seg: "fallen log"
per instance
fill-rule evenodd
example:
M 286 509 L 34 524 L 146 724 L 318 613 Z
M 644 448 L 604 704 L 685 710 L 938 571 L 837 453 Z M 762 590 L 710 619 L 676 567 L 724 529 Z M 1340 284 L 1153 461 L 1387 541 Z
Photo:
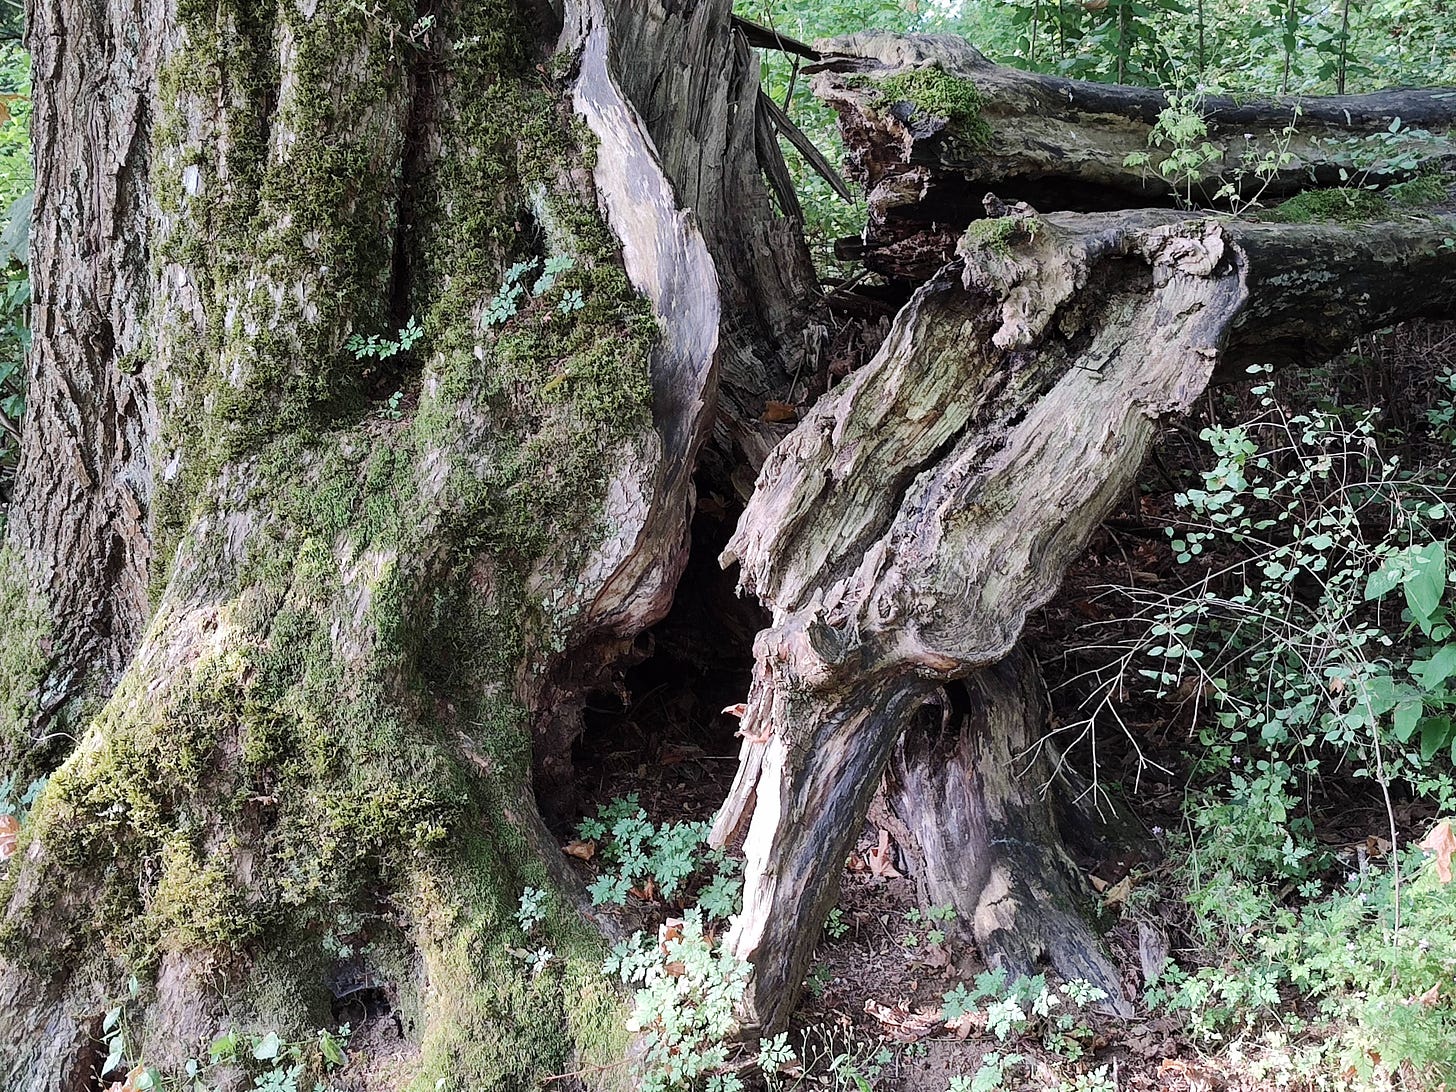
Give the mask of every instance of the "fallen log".
M 1441 88 L 1313 98 L 1236 99 L 1212 95 L 1183 103 L 1207 128 L 1176 148 L 1169 141 L 1150 147 L 1150 137 L 1170 99 L 1157 89 L 1101 84 L 1015 70 L 994 64 L 961 38 L 866 33 L 819 43 L 824 59 L 808 66 L 815 93 L 838 112 L 848 154 L 847 170 L 868 193 L 867 264 L 886 273 L 922 281 L 947 259 L 970 219 L 982 216 L 982 197 L 990 190 L 1009 203 L 1024 199 L 1036 208 L 1081 211 L 1174 206 L 1176 192 L 1184 204 L 1206 207 L 1259 199 L 1267 204 L 1311 188 L 1354 186 L 1386 187 L 1456 161 L 1452 135 L 1456 97 Z M 1187 168 L 1168 162 L 1175 150 L 1201 153 Z

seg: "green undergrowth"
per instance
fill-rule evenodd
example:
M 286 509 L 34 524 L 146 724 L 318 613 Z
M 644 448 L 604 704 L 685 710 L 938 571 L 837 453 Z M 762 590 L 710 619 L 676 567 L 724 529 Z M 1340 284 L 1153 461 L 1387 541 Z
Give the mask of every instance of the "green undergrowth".
M 1401 855 L 1399 883 L 1390 861 L 1361 863 L 1356 870 L 1303 885 L 1303 896 L 1285 901 L 1254 882 L 1217 872 L 1197 877 L 1191 896 L 1209 951 L 1222 953 L 1219 962 L 1189 970 L 1171 962 L 1147 992 L 1150 1007 L 1184 1017 L 1193 1036 L 1207 1047 L 1219 1046 L 1244 1072 L 1278 1086 L 1315 1079 L 1355 1088 L 1435 1088 L 1456 1081 L 1456 1004 L 1449 987 L 1456 960 L 1456 884 L 1443 883 L 1435 863 L 1413 846 Z
M 536 683 L 521 667 L 561 651 L 582 587 L 548 600 L 531 590 L 535 572 L 575 573 L 598 537 L 608 469 L 651 432 L 648 362 L 657 324 L 622 272 L 615 242 L 591 199 L 565 181 L 591 148 L 558 91 L 521 44 L 528 38 L 512 3 L 491 2 L 456 19 L 416 22 L 413 7 L 325 2 L 311 20 L 249 3 L 184 6 L 188 39 L 164 77 L 164 100 L 182 104 L 154 130 L 162 210 L 172 221 L 157 249 L 158 269 L 197 288 L 207 320 L 196 328 L 180 309 L 158 308 L 153 369 L 163 410 L 154 591 L 159 606 L 138 662 L 44 794 L 24 837 L 46 846 L 45 864 L 7 881 L 6 948 L 42 975 L 89 960 L 147 981 L 168 951 L 212 952 L 242 1027 L 295 1033 L 318 1024 L 340 938 L 390 972 L 419 1043 L 418 1088 L 529 1088 L 547 1074 L 620 1057 L 625 1035 L 618 996 L 601 977 L 602 939 L 552 898 L 553 960 L 530 966 L 517 957 L 514 912 L 522 888 L 552 886 L 511 795 L 530 783 L 530 728 L 520 700 Z M 347 347 L 406 324 L 387 312 L 399 207 L 397 120 L 407 108 L 408 68 L 423 62 L 449 94 L 435 119 L 439 159 L 412 184 L 408 292 L 420 335 L 383 365 Z M 480 318 L 513 262 L 561 255 L 559 283 L 494 328 Z M 268 156 L 264 140 L 276 18 L 292 20 L 298 71 L 271 124 L 298 134 L 293 158 Z M 191 128 L 194 108 L 219 95 L 223 67 L 255 80 L 223 96 L 231 116 Z M 89 878 L 84 909 L 56 916 L 50 897 L 78 874 Z M 212 123 L 237 137 L 211 141 Z

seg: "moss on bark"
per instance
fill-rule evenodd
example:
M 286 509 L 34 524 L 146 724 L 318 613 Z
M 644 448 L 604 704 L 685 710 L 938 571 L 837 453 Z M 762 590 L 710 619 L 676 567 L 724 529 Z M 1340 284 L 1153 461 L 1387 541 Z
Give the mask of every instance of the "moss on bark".
M 579 182 L 580 129 L 533 54 L 513 3 L 460 6 L 423 28 L 409 7 L 322 0 L 312 17 L 229 0 L 182 5 L 183 42 L 161 78 L 154 372 L 162 418 L 154 620 L 132 668 L 38 804 L 30 835 L 45 851 L 6 882 L 5 950 L 47 976 L 78 960 L 147 979 L 173 950 L 211 965 L 239 1001 L 227 1018 L 253 1030 L 306 1031 L 327 1008 L 328 939 L 343 929 L 400 936 L 406 956 L 389 959 L 420 1044 L 418 1088 L 525 1088 L 578 1062 L 608 1062 L 623 1049 L 619 1001 L 599 972 L 602 940 L 558 899 L 550 919 L 555 960 L 538 975 L 510 951 L 524 944 L 513 916 L 522 887 L 552 884 L 516 809 L 529 792 L 532 695 L 589 587 L 546 598 L 554 577 L 578 572 L 600 538 L 608 476 L 652 436 L 648 364 L 657 324 L 622 272 L 615 241 Z M 509 263 L 548 253 L 572 258 L 573 267 L 496 328 L 482 319 Z M 407 299 L 425 334 L 384 378 L 345 348 L 348 335 L 389 329 L 392 295 Z M 197 1049 L 153 1028 L 149 1047 L 165 1057 Z M 398 420 L 378 412 L 395 384 L 405 394 Z M 435 98 L 409 101 L 420 64 Z M 83 882 L 94 899 L 65 897 Z M 462 756 L 462 736 L 485 762 Z

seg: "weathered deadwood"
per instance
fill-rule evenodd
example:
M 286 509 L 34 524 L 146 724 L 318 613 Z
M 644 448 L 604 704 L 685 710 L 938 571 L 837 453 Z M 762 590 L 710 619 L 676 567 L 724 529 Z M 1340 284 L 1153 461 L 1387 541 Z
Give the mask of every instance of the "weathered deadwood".
M 810 375 L 819 346 L 814 317 L 819 299 L 817 280 L 799 222 L 775 212 L 763 174 L 777 178 L 780 192 L 791 189 L 772 130 L 772 120 L 760 108 L 760 66 L 740 19 L 725 33 L 721 0 L 693 4 L 640 0 L 616 4 L 610 16 L 613 40 L 627 61 L 616 71 L 625 95 L 643 118 L 666 173 L 702 231 L 717 270 L 723 319 L 719 350 L 720 383 L 713 435 L 704 456 L 704 471 L 722 488 L 734 487 L 746 498 L 758 466 L 789 429 L 761 419 L 768 400 L 793 401 L 795 380 Z
M 1148 136 L 1168 98 L 1156 89 L 1099 84 L 1019 71 L 994 64 L 960 38 L 866 33 L 819 43 L 826 58 L 812 66 L 814 92 L 838 111 L 852 176 L 866 187 L 869 212 L 866 233 L 871 267 L 920 281 L 949 257 L 959 233 L 980 211 L 988 190 L 1009 202 L 1024 200 L 1042 210 L 1090 211 L 1173 205 L 1172 185 L 1155 170 L 1172 149 L 1149 147 Z M 1243 101 L 1211 95 L 1199 104 L 1208 127 L 1207 140 L 1224 154 L 1199 170 L 1190 190 L 1195 202 L 1208 204 L 1226 182 L 1245 199 L 1258 194 L 1265 203 L 1310 188 L 1351 184 L 1382 186 L 1410 177 L 1410 169 L 1393 167 L 1407 151 L 1428 166 L 1456 161 L 1451 134 L 1456 115 L 1456 93 L 1431 88 L 1338 96 Z M 917 91 L 895 92 L 895 78 L 917 77 L 924 89 L 969 95 L 949 117 L 913 100 Z M 1290 157 L 1262 175 L 1253 169 L 1266 155 Z M 1148 166 L 1124 165 L 1134 152 L 1151 156 Z M 1387 130 L 1399 118 L 1400 134 Z
M 816 926 L 833 901 L 847 848 L 910 705 L 933 682 L 961 678 L 1008 655 L 1029 612 L 1047 601 L 1093 528 L 1134 479 L 1161 418 L 1186 412 L 1220 364 L 1339 344 L 1354 331 L 1420 315 L 1449 313 L 1456 295 L 1456 254 L 1442 247 L 1453 217 L 1354 227 L 1259 225 L 1154 210 L 1117 214 L 1057 214 L 1014 225 L 993 245 L 963 242 L 965 265 L 925 284 L 904 308 L 876 358 L 823 399 L 763 466 L 755 494 L 721 560 L 742 565 L 740 583 L 772 610 L 772 627 L 758 638 L 740 773 L 715 825 L 714 838 L 726 842 L 747 820 L 745 906 L 729 939 L 737 954 L 753 963 L 745 1018 L 764 1029 L 782 1026 L 813 948 Z M 842 823 L 803 821 L 818 812 L 844 818 Z
M 1064 848 L 1058 824 L 1078 811 L 1054 775 L 1047 747 L 1036 747 L 1047 722 L 1043 685 L 1034 660 L 1020 646 L 1004 659 L 949 685 L 932 718 L 917 717 L 895 745 L 885 777 L 887 803 L 915 843 L 908 857 L 920 868 L 914 875 L 929 906 L 953 906 L 957 915 L 945 928 L 954 940 L 974 944 L 989 965 L 1006 970 L 1011 978 L 1033 975 L 1046 964 L 1065 980 L 1080 978 L 1099 986 L 1112 1000 L 1113 1011 L 1125 1012 L 1120 981 L 1082 913 L 1082 876 Z

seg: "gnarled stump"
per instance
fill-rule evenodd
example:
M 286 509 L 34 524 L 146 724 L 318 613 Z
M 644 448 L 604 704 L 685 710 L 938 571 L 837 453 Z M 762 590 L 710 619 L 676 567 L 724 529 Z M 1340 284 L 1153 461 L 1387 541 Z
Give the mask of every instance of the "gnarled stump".
M 931 906 L 953 906 L 957 916 L 945 926 L 949 935 L 974 944 L 990 965 L 1006 970 L 1011 977 L 1034 974 L 1048 964 L 1065 980 L 1081 978 L 1104 989 L 1116 1011 L 1127 1012 L 1120 983 L 1088 921 L 1081 873 L 1063 847 L 1062 824 L 1079 812 L 1078 802 L 1068 799 L 1066 785 L 1055 778 L 1048 748 L 1039 745 L 1046 728 L 1044 688 L 1034 661 L 1019 647 L 1001 661 L 947 685 L 938 723 L 919 721 L 903 733 L 892 754 L 885 778 L 887 802 L 915 842 L 909 856 L 923 872 L 916 875 Z
M 1150 209 L 1004 220 L 996 237 L 969 230 L 961 245 L 963 268 L 947 270 L 916 291 L 876 357 L 818 403 L 766 464 L 723 560 L 772 611 L 772 628 L 758 638 L 758 663 L 744 721 L 750 739 L 714 834 L 721 842 L 747 822 L 745 907 L 729 939 L 739 956 L 753 963 L 745 1016 L 751 1025 L 780 1027 L 811 955 L 819 916 L 831 905 L 848 845 L 914 700 L 935 682 L 963 679 L 1005 657 L 1015 645 L 1028 613 L 1047 601 L 1096 524 L 1133 481 L 1160 420 L 1187 411 L 1219 365 L 1308 353 L 1328 355 L 1355 332 L 1411 316 L 1448 313 L 1456 296 L 1456 255 L 1442 245 L 1455 220 L 1450 214 L 1358 227 L 1260 225 Z M 1053 903 L 1020 902 L 1013 920 L 999 925 L 1002 951 L 1042 947 L 1036 937 L 1057 936 L 1064 908 Z M 973 814 L 949 837 L 974 846 Z M 837 821 L 805 821 L 808 807 Z

